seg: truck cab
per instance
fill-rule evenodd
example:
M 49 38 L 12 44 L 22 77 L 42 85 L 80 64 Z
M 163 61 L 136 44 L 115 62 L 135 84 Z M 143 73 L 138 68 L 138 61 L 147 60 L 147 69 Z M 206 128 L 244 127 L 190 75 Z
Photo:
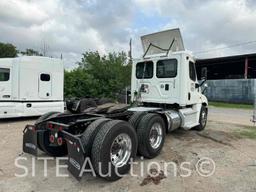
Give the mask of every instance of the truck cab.
M 172 113 L 179 113 L 181 123 L 181 127 L 188 129 L 192 128 L 200 124 L 199 120 L 202 106 L 206 107 L 208 104 L 207 98 L 202 94 L 201 87 L 197 79 L 195 64 L 195 59 L 191 52 L 185 50 L 179 28 L 147 35 L 141 37 L 144 53 L 143 58 L 134 60 L 132 70 L 132 76 L 131 83 L 132 81 L 131 95 L 132 101 L 136 103 L 141 107 L 156 107 L 167 111 L 173 109 Z M 142 108 L 136 108 L 133 110 L 142 110 Z
M 205 96 L 201 93 L 201 89 L 198 82 L 195 67 L 195 60 L 192 55 L 188 52 L 176 52 L 167 57 L 154 57 L 149 59 L 143 60 L 139 60 L 134 63 L 132 74 L 132 100 L 135 101 L 137 100 L 144 103 L 174 104 L 178 105 L 182 107 L 199 103 L 207 102 Z

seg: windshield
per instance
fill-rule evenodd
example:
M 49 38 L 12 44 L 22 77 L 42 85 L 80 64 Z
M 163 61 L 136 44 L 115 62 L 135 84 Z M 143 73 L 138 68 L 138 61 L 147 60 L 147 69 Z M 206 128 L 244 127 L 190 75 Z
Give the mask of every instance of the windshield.
M 0 68 L 0 82 L 3 81 L 8 81 L 10 76 L 10 69 L 6 68 Z
M 136 75 L 137 79 L 148 79 L 153 77 L 153 62 L 151 61 L 147 61 L 143 62 L 137 63 L 136 68 Z

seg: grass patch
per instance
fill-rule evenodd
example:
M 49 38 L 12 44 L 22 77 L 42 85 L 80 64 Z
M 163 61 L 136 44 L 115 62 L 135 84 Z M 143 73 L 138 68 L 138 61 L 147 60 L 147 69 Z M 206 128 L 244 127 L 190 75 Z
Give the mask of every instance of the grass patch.
M 214 102 L 210 101 L 209 104 L 210 106 L 219 107 L 226 108 L 230 108 L 245 109 L 253 109 L 253 105 L 249 104 L 238 104 L 232 103 L 218 102 Z
M 245 126 L 244 129 L 237 130 L 235 133 L 236 135 L 243 138 L 256 139 L 256 127 Z

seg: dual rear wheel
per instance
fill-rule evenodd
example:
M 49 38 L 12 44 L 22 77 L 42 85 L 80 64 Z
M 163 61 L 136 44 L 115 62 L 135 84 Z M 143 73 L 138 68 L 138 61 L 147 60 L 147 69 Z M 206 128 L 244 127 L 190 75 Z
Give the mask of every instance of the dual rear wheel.
M 138 139 L 138 153 L 143 156 L 150 159 L 156 157 L 161 151 L 165 140 L 166 130 L 166 125 L 163 119 L 160 115 L 155 113 L 135 112 L 131 117 L 129 121 L 134 127 L 137 133 Z
M 95 171 L 99 176 L 112 181 L 116 180 L 120 178 L 125 174 L 129 172 L 131 165 L 132 160 L 136 157 L 137 151 L 143 156 L 147 158 L 153 158 L 159 154 L 163 146 L 165 138 L 166 132 L 165 122 L 161 116 L 157 114 L 151 113 L 146 113 L 142 115 L 136 115 L 140 120 L 135 120 L 137 125 L 136 129 L 129 123 L 125 121 L 118 120 L 102 119 L 97 120 L 90 125 L 85 131 L 83 135 L 87 137 L 87 139 L 89 135 L 85 133 L 94 131 L 88 131 L 94 129 L 96 134 L 92 134 L 89 138 L 93 141 L 91 145 L 88 143 L 84 142 L 84 148 L 87 148 L 86 151 L 91 151 L 86 154 L 91 157 L 93 167 Z M 85 138 L 82 137 L 82 142 Z

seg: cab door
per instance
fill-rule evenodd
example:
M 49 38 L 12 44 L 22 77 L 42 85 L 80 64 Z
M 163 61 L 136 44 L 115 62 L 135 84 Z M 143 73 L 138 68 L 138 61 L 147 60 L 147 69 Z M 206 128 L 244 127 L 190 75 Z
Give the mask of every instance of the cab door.
M 196 71 L 195 64 L 193 61 L 189 61 L 189 74 L 188 89 L 189 87 L 188 94 L 188 103 L 190 104 L 194 104 L 199 102 L 200 94 L 199 95 L 199 90 Z
M 39 97 L 45 99 L 51 98 L 52 94 L 52 78 L 50 73 L 41 73 L 39 77 Z
M 12 85 L 11 74 L 12 68 L 10 67 L 5 67 L 1 65 L 0 70 L 0 100 L 11 100 L 12 96 Z

